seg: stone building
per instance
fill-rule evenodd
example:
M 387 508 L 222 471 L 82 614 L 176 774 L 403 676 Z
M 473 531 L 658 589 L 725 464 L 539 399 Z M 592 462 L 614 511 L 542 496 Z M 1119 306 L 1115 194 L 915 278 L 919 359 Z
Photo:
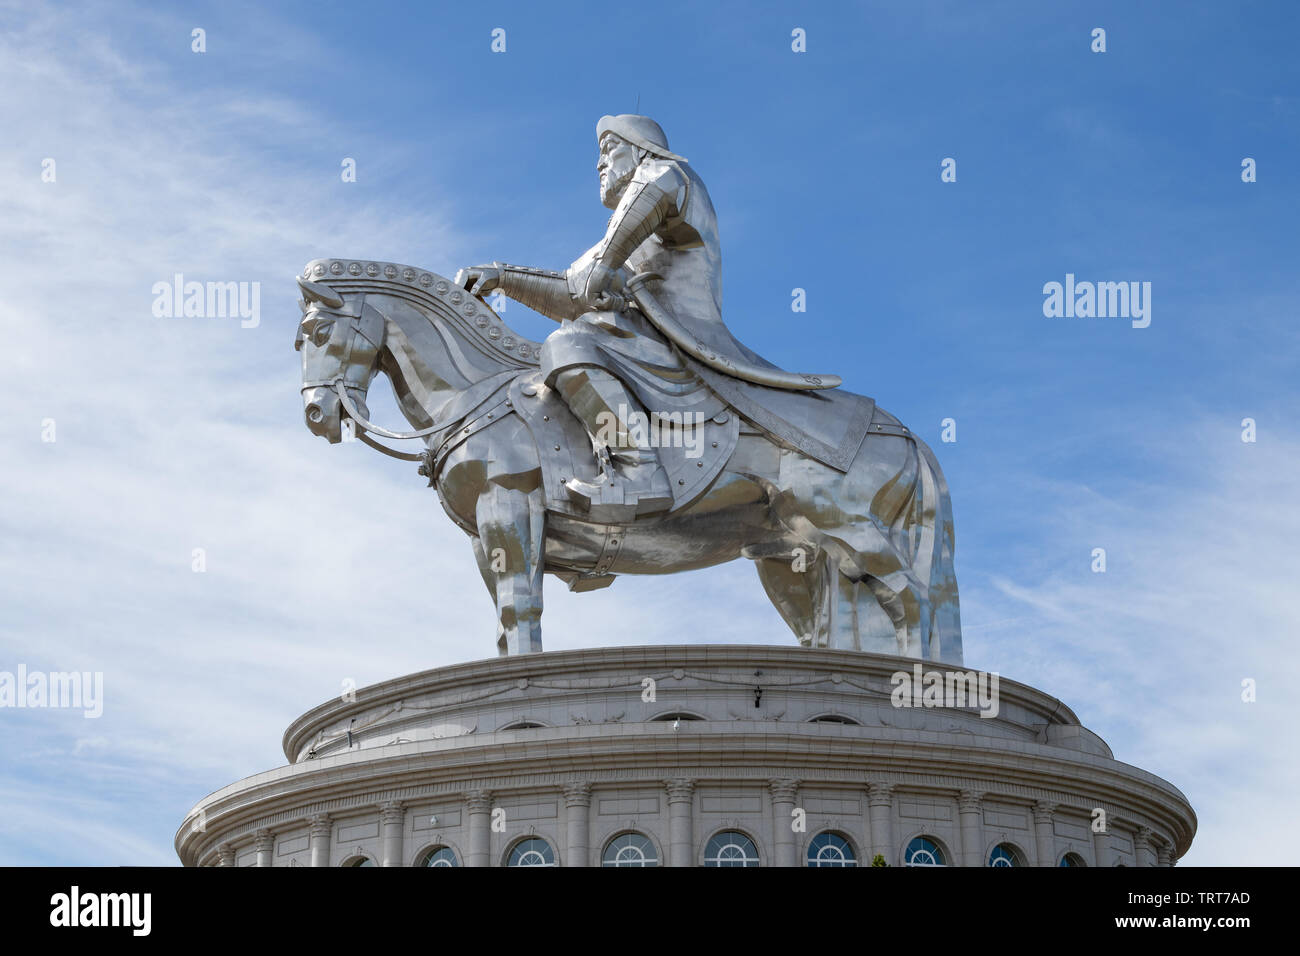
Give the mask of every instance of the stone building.
M 1123 762 L 1060 701 L 1034 688 L 979 672 L 936 670 L 934 662 L 795 646 L 698 645 L 606 648 L 514 656 L 443 667 L 368 687 L 305 713 L 286 730 L 283 743 L 288 764 L 229 785 L 198 803 L 177 832 L 176 849 L 187 866 L 645 866 L 706 866 L 903 865 L 1171 866 L 1190 846 L 1197 820 L 1185 796 L 1162 779 Z

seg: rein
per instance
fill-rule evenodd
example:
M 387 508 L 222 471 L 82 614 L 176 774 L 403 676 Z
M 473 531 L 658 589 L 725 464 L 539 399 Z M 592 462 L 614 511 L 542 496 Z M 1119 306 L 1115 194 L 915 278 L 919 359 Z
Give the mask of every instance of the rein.
M 501 386 L 500 376 L 513 377 L 517 370 L 510 370 L 480 381 L 460 397 L 470 399 L 468 408 L 463 407 L 466 403 L 452 402 L 449 416 L 441 422 L 416 430 L 400 432 L 387 429 L 373 423 L 363 416 L 347 393 L 347 389 L 355 388 L 364 393 L 367 387 L 359 383 L 348 383 L 347 376 L 356 339 L 359 335 L 377 349 L 382 348 L 382 341 L 376 341 L 364 331 L 361 320 L 364 309 L 364 304 L 354 315 L 331 309 L 332 313 L 348 320 L 352 331 L 343 360 L 340 364 L 341 373 L 332 379 L 303 382 L 301 388 L 325 387 L 335 391 L 342 409 L 353 421 L 356 427 L 355 436 L 364 443 L 390 457 L 402 460 L 427 463 L 429 452 L 418 454 L 403 453 L 376 441 L 371 434 L 397 440 L 411 440 L 425 438 L 446 430 L 461 420 L 494 394 Z
M 449 426 L 453 422 L 447 422 L 408 432 L 395 432 L 375 425 L 361 415 L 346 393 L 346 387 L 341 377 L 332 383 L 343 407 L 350 417 L 356 422 L 357 426 L 371 433 L 397 440 L 405 440 L 421 438 L 442 430 Z
M 400 452 L 374 440 L 367 432 L 398 440 L 418 439 L 446 429 L 456 421 L 451 420 L 422 429 L 406 432 L 395 432 L 376 425 L 361 415 L 359 411 L 347 394 L 347 388 L 361 388 L 361 386 L 347 384 L 345 377 L 341 376 L 332 380 L 305 382 L 302 387 L 329 387 L 335 392 L 343 409 L 356 425 L 356 437 L 369 446 L 391 457 L 402 460 L 420 462 L 425 461 L 425 455 Z

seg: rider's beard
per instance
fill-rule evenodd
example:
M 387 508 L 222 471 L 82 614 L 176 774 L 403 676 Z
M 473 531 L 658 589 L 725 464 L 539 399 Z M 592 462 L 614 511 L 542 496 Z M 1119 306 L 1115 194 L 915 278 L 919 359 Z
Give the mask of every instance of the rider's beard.
M 617 178 L 613 178 L 612 172 L 607 174 L 606 181 L 607 185 L 601 185 L 601 200 L 603 205 L 611 210 L 616 208 L 635 172 L 635 167 L 627 171 Z

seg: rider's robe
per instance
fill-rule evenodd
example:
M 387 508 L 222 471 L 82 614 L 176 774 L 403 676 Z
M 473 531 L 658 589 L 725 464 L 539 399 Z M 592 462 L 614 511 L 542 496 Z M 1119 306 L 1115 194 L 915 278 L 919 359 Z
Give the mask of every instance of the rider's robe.
M 846 470 L 862 440 L 874 410 L 872 400 L 840 390 L 791 391 L 754 384 L 712 369 L 675 349 L 640 311 L 631 307 L 621 312 L 590 312 L 567 320 L 546 339 L 540 358 L 548 381 L 563 368 L 587 364 L 606 368 L 621 378 L 651 414 L 699 413 L 711 418 L 729 405 L 788 444 L 840 470 Z M 594 262 L 605 259 L 615 224 L 634 211 L 637 197 L 648 188 L 662 198 L 655 212 L 660 221 L 622 263 L 621 278 L 650 271 L 663 277 L 647 287 L 702 348 L 738 363 L 776 369 L 733 337 L 722 318 L 721 254 L 716 215 L 705 185 L 688 163 L 650 156 L 640 164 L 612 218 L 607 236 L 581 256 L 566 272 L 571 297 L 582 295 Z

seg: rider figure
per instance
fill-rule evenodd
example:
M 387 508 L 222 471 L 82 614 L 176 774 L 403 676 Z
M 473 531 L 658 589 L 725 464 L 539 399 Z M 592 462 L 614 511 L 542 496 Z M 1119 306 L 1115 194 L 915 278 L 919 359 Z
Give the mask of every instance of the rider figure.
M 645 515 L 667 510 L 674 502 L 666 473 L 644 429 L 629 426 L 632 416 L 659 415 L 705 405 L 711 398 L 705 385 L 640 312 L 619 294 L 634 273 L 657 274 L 655 296 L 704 344 L 725 353 L 736 348 L 721 319 L 721 261 L 715 214 L 705 186 L 683 157 L 671 152 L 661 126 L 646 116 L 626 114 L 602 117 L 597 127 L 601 202 L 613 212 L 603 238 L 563 273 L 498 263 L 460 270 L 455 282 L 479 297 L 495 289 L 562 324 L 546 341 L 539 356 L 546 386 L 556 389 L 587 429 L 602 470 L 597 481 L 570 478 L 565 485 L 572 499 L 592 513 Z

